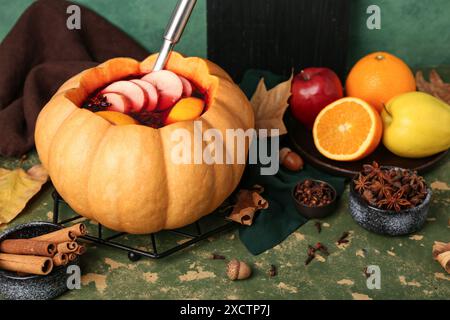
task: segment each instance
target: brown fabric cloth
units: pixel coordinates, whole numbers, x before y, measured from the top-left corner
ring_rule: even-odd
[[[7,156],[19,156],[30,150],[34,145],[34,132],[36,119],[41,109],[65,80],[87,68],[114,57],[125,56],[142,59],[148,54],[146,50],[123,32],[100,16],[88,9],[81,6],[81,30],[69,30],[65,24],[70,15],[66,13],[67,8],[71,3],[61,0],[41,0],[34,3],[25,11],[16,24],[0,45],[0,155]]]

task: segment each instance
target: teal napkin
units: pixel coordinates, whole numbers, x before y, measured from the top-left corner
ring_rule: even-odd
[[[269,208],[260,211],[256,216],[251,226],[241,226],[239,229],[239,236],[241,241],[252,254],[257,255],[279,244],[288,236],[306,222],[307,220],[296,211],[291,193],[296,183],[306,178],[319,179],[328,182],[336,189],[338,196],[341,195],[344,189],[345,179],[327,174],[316,169],[309,165],[305,165],[304,169],[298,172],[291,172],[281,167],[276,175],[269,176],[260,174],[261,164],[248,165],[241,183],[241,188],[249,188],[256,184],[258,184],[264,187],[263,197],[269,201]],[[245,74],[240,85],[245,94],[250,98],[254,91],[261,77],[264,77],[266,85],[270,89],[280,82],[287,79],[267,71],[249,70]]]

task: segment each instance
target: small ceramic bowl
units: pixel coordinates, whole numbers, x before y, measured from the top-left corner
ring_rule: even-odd
[[[79,260],[78,258],[66,266],[55,267],[50,274],[44,276],[38,275],[19,276],[17,273],[3,270],[0,270],[0,296],[5,299],[14,300],[46,300],[56,298],[68,290],[67,285],[67,280],[70,274],[67,274],[67,268],[71,265],[78,265]],[[53,223],[43,222],[33,222],[25,224],[19,225],[0,234],[0,242],[7,239],[23,239],[35,237],[47,233],[61,229],[62,227]]]
[[[337,206],[337,193],[334,187],[330,184],[324,181],[312,179],[307,179],[314,182],[323,183],[330,187],[332,191],[333,195],[332,199],[330,203],[324,206],[316,207],[307,206],[299,201],[295,196],[295,191],[298,185],[304,182],[306,179],[297,183],[292,190],[291,195],[294,201],[295,206],[298,212],[303,216],[309,219],[318,219],[323,218],[329,215],[334,212]]]
[[[350,185],[349,208],[352,217],[362,227],[372,232],[384,235],[397,236],[411,234],[421,229],[426,221],[431,200],[432,194],[431,188],[427,187],[427,196],[421,204],[413,208],[402,210],[398,212],[391,210],[385,210],[369,205],[354,188],[354,181],[357,176],[352,179]],[[385,168],[389,167],[381,167]]]

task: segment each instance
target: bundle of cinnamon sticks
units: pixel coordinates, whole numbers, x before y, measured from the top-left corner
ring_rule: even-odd
[[[86,234],[86,226],[82,223],[29,239],[8,239],[0,242],[0,269],[16,272],[22,274],[46,275],[50,273],[54,267],[65,265],[74,260],[80,255],[82,255],[86,250],[85,246],[81,245],[76,242],[77,238]]]
[[[450,274],[450,243],[446,243],[437,241],[435,241],[433,247],[432,252],[434,259],[438,261],[445,270],[446,272]]]

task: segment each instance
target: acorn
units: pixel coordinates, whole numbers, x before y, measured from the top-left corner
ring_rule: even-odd
[[[284,147],[279,151],[280,162],[285,168],[291,171],[298,171],[302,169],[303,169],[304,163],[303,159],[295,152],[293,152],[290,148]]]
[[[227,274],[230,280],[241,280],[249,278],[251,276],[252,272],[251,268],[245,262],[237,260],[238,259],[233,259],[228,263],[227,268]]]

